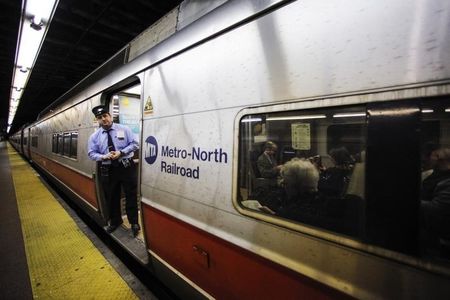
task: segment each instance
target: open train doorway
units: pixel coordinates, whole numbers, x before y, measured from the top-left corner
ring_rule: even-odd
[[[112,113],[114,123],[124,125],[130,128],[134,136],[135,140],[140,141],[141,139],[141,127],[140,123],[141,109],[141,85],[139,80],[132,85],[118,91],[115,91],[110,97],[110,110]],[[134,228],[131,227],[129,216],[127,219],[127,205],[126,196],[124,186],[122,186],[120,203],[122,220],[123,220],[123,225],[129,232],[133,233]],[[136,150],[131,158],[130,158],[136,167],[134,168],[135,172],[134,177],[136,180],[136,194],[139,195],[137,190],[138,184],[139,156],[140,151]],[[137,202],[136,206],[138,210],[138,222],[139,228],[142,228],[142,218],[139,210],[140,206],[140,197],[137,196]],[[142,229],[137,232],[136,238],[143,240]],[[132,235],[134,236],[136,232]]]
[[[105,230],[131,254],[143,264],[148,263],[148,254],[145,248],[140,200],[139,181],[139,161],[140,153],[142,104],[141,97],[141,89],[142,85],[138,77],[132,77],[105,90],[99,102],[106,107],[108,112],[95,117],[98,121],[100,116],[101,123],[108,122],[112,126],[104,129],[103,133],[107,133],[109,152],[112,156],[104,162],[97,164],[97,172],[98,176],[96,180],[98,200],[101,208],[101,215],[106,225]],[[120,150],[120,154],[117,158],[117,154]]]

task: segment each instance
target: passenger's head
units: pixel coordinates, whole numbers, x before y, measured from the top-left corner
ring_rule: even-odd
[[[422,169],[425,170],[431,169],[435,168],[436,161],[435,154],[432,153],[436,151],[441,148],[438,144],[431,142],[427,142],[429,143],[424,144],[422,148]]]
[[[319,178],[319,173],[316,167],[309,161],[297,158],[294,158],[283,165],[281,172],[281,175],[283,179],[283,183],[288,196],[291,196],[307,192],[316,192]]]
[[[104,127],[102,128],[107,128],[111,127],[113,121],[111,116],[107,107],[103,105],[100,105],[93,108],[92,111],[98,122],[100,126]]]
[[[335,148],[330,150],[330,155],[333,159],[335,162],[335,164],[339,166],[346,165],[350,164],[352,162],[352,158],[350,154],[346,148],[344,147],[338,147],[340,148]]]
[[[278,147],[277,146],[274,142],[270,141],[267,141],[264,146],[264,152],[268,153],[270,155],[274,155],[277,151]]]
[[[442,171],[449,170],[450,170],[450,149],[448,148],[439,148],[439,149],[432,151],[430,157],[431,164],[433,168],[434,169]]]

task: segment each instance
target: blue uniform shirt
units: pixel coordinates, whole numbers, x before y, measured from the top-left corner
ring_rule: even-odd
[[[118,159],[129,158],[133,157],[135,151],[139,149],[139,144],[130,128],[126,126],[119,124],[113,123],[111,127],[110,134],[112,138],[116,151],[120,151],[124,154]],[[105,154],[109,153],[108,148],[108,132],[101,127],[100,126],[90,137],[88,143],[88,155],[91,160],[100,161]]]

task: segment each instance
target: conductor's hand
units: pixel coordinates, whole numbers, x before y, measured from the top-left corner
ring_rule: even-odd
[[[111,158],[111,153],[106,153],[108,154],[103,155],[101,159],[104,160],[110,160]]]
[[[119,158],[121,156],[121,152],[119,151],[112,151],[109,153],[110,157],[111,160],[115,160]]]

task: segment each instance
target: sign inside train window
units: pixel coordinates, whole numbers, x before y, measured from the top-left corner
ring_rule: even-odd
[[[293,149],[300,150],[310,150],[311,148],[311,133],[310,124],[300,123],[293,123],[295,124],[291,124],[291,131],[292,145]]]
[[[148,164],[153,165],[158,161],[158,157],[160,157],[159,164],[159,170],[161,172],[194,179],[201,179],[201,165],[187,167],[183,162],[187,161],[194,162],[204,162],[214,164],[228,164],[228,153],[221,148],[210,149],[206,149],[196,146],[189,148],[185,148],[174,145],[159,145],[156,138],[153,136],[148,136],[145,141],[144,150],[144,159]]]

